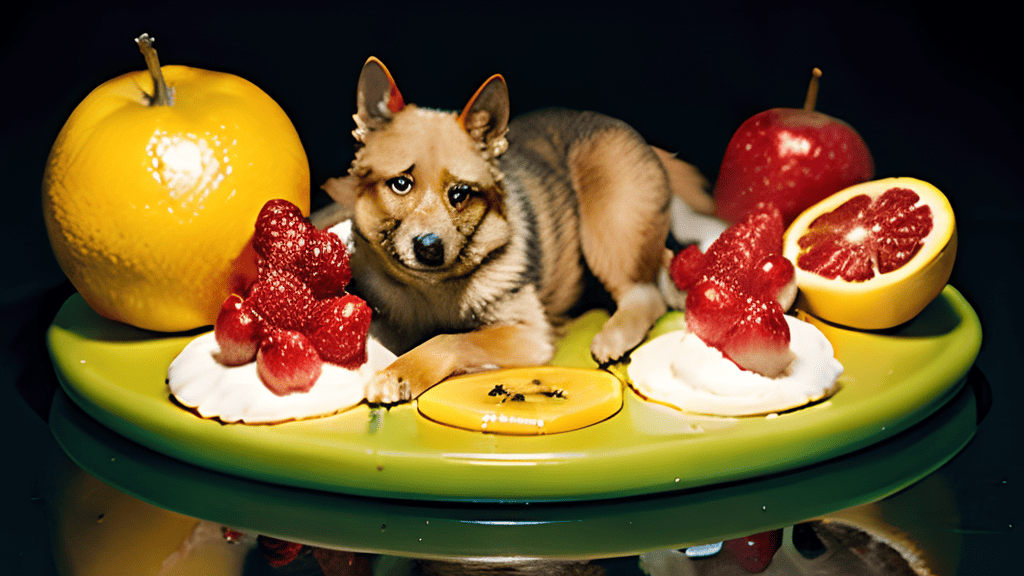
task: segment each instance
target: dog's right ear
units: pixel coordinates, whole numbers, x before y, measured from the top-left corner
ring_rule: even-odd
[[[406,106],[404,100],[387,68],[375,57],[371,56],[364,65],[358,82],[357,93],[357,111],[354,116],[357,126],[354,136],[361,141],[361,136],[367,132],[381,127]]]
[[[505,152],[508,146],[505,137],[510,114],[509,96],[506,82],[501,75],[495,74],[482,85],[473,96],[458,117],[458,122],[469,135],[483,144],[489,156],[496,157]]]

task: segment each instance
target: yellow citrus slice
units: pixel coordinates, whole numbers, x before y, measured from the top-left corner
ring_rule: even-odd
[[[309,165],[297,132],[283,110],[262,90],[238,76],[181,66],[154,67],[163,75],[157,79],[154,69],[126,74],[101,84],[72,113],[52,147],[43,178],[43,210],[51,244],[60,266],[88,304],[101,315],[145,329],[170,332],[213,324],[225,298],[255,278],[255,254],[250,246],[255,219],[266,201],[275,198],[287,199],[309,214]]]
[[[881,179],[849,187],[823,200],[806,210],[791,224],[784,237],[784,255],[795,264],[799,295],[795,306],[819,318],[856,329],[886,329],[912,319],[939,294],[949,279],[956,254],[957,236],[954,214],[946,197],[933,184],[906,177]]]
[[[605,420],[618,412],[622,405],[622,382],[610,373],[594,369],[546,366],[527,368],[497,370],[455,377],[438,384],[425,392],[417,400],[418,410],[423,416],[440,423],[467,430],[514,435],[534,435],[560,433],[579,429]]]

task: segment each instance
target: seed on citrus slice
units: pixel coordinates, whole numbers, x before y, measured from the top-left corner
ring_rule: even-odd
[[[886,329],[912,319],[940,293],[950,276],[956,253],[957,235],[954,214],[946,197],[933,184],[906,177],[881,179],[849,187],[819,202],[802,213],[786,231],[783,254],[795,264],[799,293],[796,307],[824,320],[859,329]]]
[[[528,368],[496,370],[451,378],[429,389],[417,399],[418,410],[423,416],[440,423],[467,430],[514,435],[529,435],[550,434],[576,430],[603,421],[618,412],[622,405],[622,383],[608,372],[594,369],[546,366]]]

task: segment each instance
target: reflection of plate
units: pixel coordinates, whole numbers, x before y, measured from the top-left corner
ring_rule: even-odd
[[[91,475],[132,496],[179,513],[229,526],[251,534],[265,534],[327,547],[411,557],[510,557],[603,558],[628,556],[652,550],[669,549],[737,537],[785,526],[892,495],[930,474],[962,449],[976,431],[977,405],[971,387],[965,388],[936,413],[903,433],[842,458],[748,480],[642,497],[570,503],[494,504],[409,501],[359,497],[267,484],[193,466],[144,448],[102,427],[58,391],[49,416],[50,429],[64,450]]]
[[[752,478],[819,462],[880,442],[924,419],[954,397],[980,348],[981,334],[978,318],[957,290],[949,287],[916,320],[889,332],[860,333],[820,324],[845,368],[840,392],[827,401],[773,418],[731,418],[691,417],[627,393],[622,411],[606,421],[575,432],[527,438],[491,435],[449,428],[418,416],[411,403],[386,410],[362,406],[333,417],[269,426],[224,425],[199,418],[169,402],[164,382],[166,367],[191,337],[155,335],[109,322],[96,315],[75,295],[60,310],[49,331],[49,346],[60,379],[69,396],[90,415],[123,436],[172,457],[210,469],[266,482],[358,495],[439,500],[544,501],[594,499],[661,492]],[[592,321],[576,327],[579,332],[597,329]]]

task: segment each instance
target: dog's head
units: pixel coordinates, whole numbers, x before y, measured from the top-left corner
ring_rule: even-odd
[[[505,136],[509,114],[508,90],[502,77],[495,75],[482,85],[460,114],[426,109],[405,103],[388,70],[375,57],[366,62],[358,83],[355,137],[357,141],[356,155],[347,177],[331,180],[323,188],[353,215],[356,234],[366,240],[366,248],[377,251],[394,276],[433,282],[470,274],[486,256],[509,241],[509,227],[505,219],[498,157],[507,147]]]

